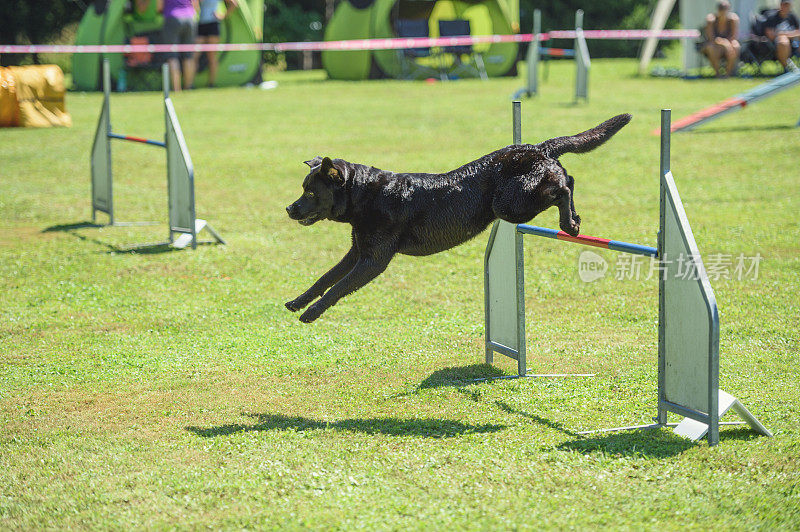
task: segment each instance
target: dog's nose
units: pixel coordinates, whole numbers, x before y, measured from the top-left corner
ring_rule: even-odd
[[[286,210],[288,214],[291,214],[292,210],[292,205],[290,205],[286,207]]]

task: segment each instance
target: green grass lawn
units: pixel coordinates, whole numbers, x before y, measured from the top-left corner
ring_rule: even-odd
[[[576,276],[580,247],[529,237],[525,248],[529,368],[541,372],[595,372],[595,379],[510,380],[464,385],[464,379],[489,373],[483,359],[483,255],[487,233],[451,251],[425,258],[397,257],[383,275],[306,326],[283,307],[337,260],[348,248],[349,227],[325,221],[306,229],[288,219],[283,208],[298,196],[307,158],[322,154],[399,171],[445,171],[511,143],[510,95],[521,83],[514,79],[441,83],[323,81],[323,74],[279,74],[277,90],[217,89],[173,95],[196,170],[198,212],[228,240],[228,245],[159,253],[128,253],[125,247],[167,237],[163,152],[144,145],[113,144],[118,220],[158,220],[157,227],[69,228],[90,221],[89,153],[102,96],[70,92],[71,129],[0,130],[0,528],[284,528],[399,529],[634,528],[800,529],[799,333],[800,189],[797,89],[673,139],[673,168],[701,253],[763,257],[757,279],[712,281],[721,313],[721,388],[735,395],[776,435],[767,439],[741,427],[723,427],[719,446],[687,442],[667,430],[579,436],[580,430],[649,422],[656,410],[657,282],[618,281],[612,275],[587,285]],[[632,112],[635,120],[599,151],[561,159],[576,180],[576,202],[584,233],[654,246],[658,224],[658,138],[652,135],[662,107],[672,107],[675,119],[763,82],[634,78],[634,61],[593,61],[590,103],[572,105],[572,63],[554,62],[540,96],[523,104],[523,141],[580,132],[617,113]],[[112,124],[121,133],[159,138],[164,122],[158,93],[113,95]],[[557,228],[557,211],[539,215],[535,224]],[[499,369],[513,374],[514,362],[497,355]],[[597,250],[614,268],[616,253]]]

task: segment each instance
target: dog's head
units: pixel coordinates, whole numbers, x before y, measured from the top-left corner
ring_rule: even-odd
[[[286,208],[289,218],[299,221],[301,225],[310,225],[320,220],[335,216],[341,210],[341,199],[337,198],[337,191],[341,190],[345,181],[342,172],[336,168],[330,158],[317,156],[313,159],[305,162],[311,169],[310,173],[306,176],[302,184],[303,194],[294,202]]]

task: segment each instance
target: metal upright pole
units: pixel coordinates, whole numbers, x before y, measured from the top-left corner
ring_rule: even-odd
[[[168,63],[162,63],[162,80],[164,99],[169,98],[170,88],[170,80],[169,67]]]
[[[108,59],[103,59],[102,67],[104,99],[103,103],[107,117],[106,124],[106,137],[105,141],[108,145],[107,152],[107,165],[108,173],[112,176],[112,160],[111,153],[110,136],[112,132],[112,128],[110,116],[110,92],[111,88],[110,73],[110,65]],[[114,216],[113,195],[113,179],[109,178],[108,183],[108,187],[109,191],[108,195],[109,225],[113,226],[115,222]]]
[[[580,98],[588,100],[588,67],[587,60],[588,52],[583,34],[584,15],[584,11],[580,9],[576,11],[575,28],[576,36],[573,47],[575,55],[576,75],[575,101],[578,102]]]
[[[516,305],[517,309],[516,316],[517,321],[518,365],[518,376],[524,376],[527,374],[526,357],[525,317],[524,280],[524,268],[523,235],[515,230],[515,250],[516,290],[517,298]],[[512,101],[513,127],[513,141],[514,145],[522,145],[521,132],[521,101]]]
[[[659,231],[657,237],[657,245],[659,265],[659,311],[658,334],[658,405],[656,422],[664,426],[667,422],[667,411],[663,406],[666,396],[665,377],[666,373],[665,304],[665,277],[667,273],[664,267],[669,258],[664,256],[665,223],[666,207],[666,190],[665,175],[670,171],[671,109],[661,109],[660,165],[659,184],[660,188],[659,199]]]
[[[166,157],[168,200],[168,226],[169,230],[168,237],[168,241],[171,245],[174,241],[172,226],[172,186],[170,172],[170,161],[171,151],[176,148],[172,144],[168,130],[170,126],[169,113],[167,106],[170,96],[170,75],[169,66],[166,62],[162,64],[162,82],[164,102],[165,130],[164,137]]]
[[[541,10],[535,8],[533,22],[533,40],[530,45],[528,56],[528,96],[538,94],[538,75],[540,52],[540,46],[539,37],[541,33]]]

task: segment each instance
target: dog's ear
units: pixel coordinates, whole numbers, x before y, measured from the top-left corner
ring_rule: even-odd
[[[312,159],[303,162],[308,166],[313,169],[321,164],[323,160],[321,156],[317,156]]]
[[[330,158],[325,156],[322,160],[320,173],[329,178],[333,182],[337,184],[344,184],[344,178],[339,170],[335,168]]]

